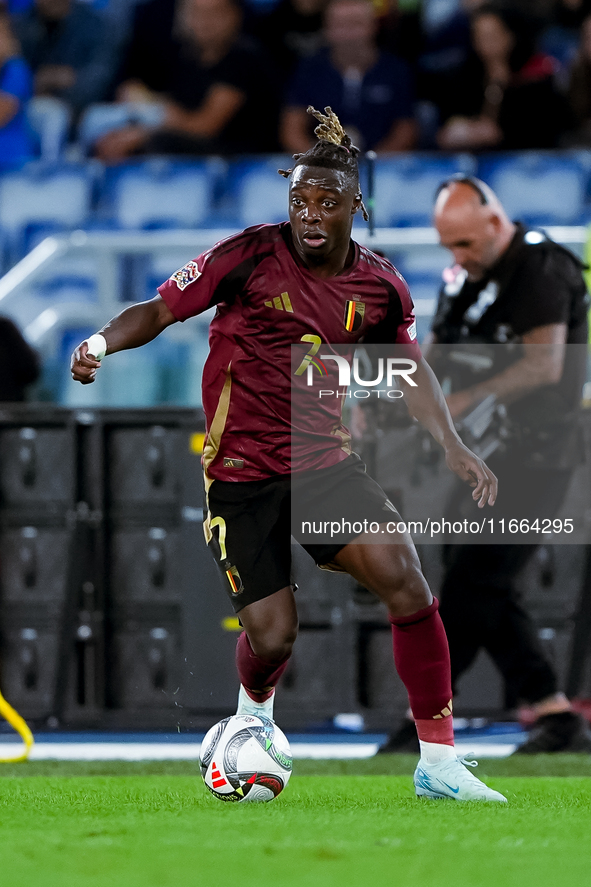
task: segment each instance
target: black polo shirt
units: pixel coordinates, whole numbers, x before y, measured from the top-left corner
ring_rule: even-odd
[[[540,467],[567,467],[578,461],[574,440],[582,387],[586,373],[586,358],[588,298],[581,261],[567,249],[549,239],[543,232],[517,224],[515,234],[508,248],[482,279],[472,282],[467,280],[465,272],[446,269],[432,329],[439,343],[450,345],[463,343],[482,347],[483,359],[478,369],[465,363],[460,370],[451,369],[452,389],[460,390],[490,378],[523,357],[522,336],[535,328],[552,324],[567,324],[567,346],[563,372],[559,383],[536,389],[507,407],[515,430],[514,447],[519,441],[527,462]],[[488,358],[490,366],[483,369]],[[442,354],[446,366],[451,366]]]

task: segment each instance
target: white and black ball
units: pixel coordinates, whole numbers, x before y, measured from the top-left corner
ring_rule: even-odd
[[[200,768],[206,786],[217,799],[232,802],[261,802],[274,800],[286,786],[292,771],[292,757],[289,743],[285,735],[276,724],[265,716],[235,715],[224,719],[212,727],[205,736],[200,750]]]

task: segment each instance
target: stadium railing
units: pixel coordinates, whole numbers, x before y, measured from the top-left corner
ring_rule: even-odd
[[[67,372],[70,349],[129,303],[152,297],[158,285],[179,267],[237,229],[168,229],[148,231],[76,231],[47,237],[0,279],[0,313],[11,317],[21,326],[28,341],[44,355],[43,397],[71,406],[147,406],[157,403],[200,406],[200,371],[207,353],[209,313],[174,326],[160,339],[141,349],[108,358],[94,386],[73,386]],[[426,333],[435,307],[441,270],[449,263],[448,253],[439,246],[434,228],[415,228],[378,228],[372,238],[366,229],[359,229],[355,236],[361,242],[388,255],[408,278],[414,298],[420,338]],[[584,226],[548,227],[549,235],[581,254],[589,233]]]

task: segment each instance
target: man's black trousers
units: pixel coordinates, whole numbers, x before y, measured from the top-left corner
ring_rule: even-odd
[[[533,621],[521,604],[516,579],[537,548],[537,544],[449,544],[444,547],[445,573],[441,589],[441,614],[449,640],[453,683],[469,668],[481,647],[487,651],[503,676],[505,684],[505,707],[512,710],[519,701],[534,703],[556,692],[558,688],[555,671],[542,651]],[[490,516],[522,519],[553,518],[564,498],[573,470],[537,469],[512,465],[505,461],[490,459],[490,466],[499,478],[499,495],[496,506],[486,510]],[[466,511],[466,486],[454,492],[446,514],[451,518],[478,512],[470,503]]]

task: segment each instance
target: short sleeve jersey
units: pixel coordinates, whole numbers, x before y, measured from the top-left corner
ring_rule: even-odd
[[[293,395],[305,378],[294,371],[314,348],[330,355],[332,346],[349,346],[351,357],[356,344],[362,340],[405,345],[409,357],[420,357],[412,304],[407,285],[395,268],[386,260],[353,243],[353,261],[341,274],[325,280],[313,276],[294,251],[289,223],[257,226],[224,240],[176,272],[158,291],[177,320],[181,321],[217,306],[210,328],[210,352],[203,371],[203,402],[207,425],[204,467],[208,478],[233,481],[256,480],[293,471],[291,449],[294,431],[304,443],[298,449],[297,470],[311,470],[335,465],[350,453],[349,435],[341,420],[343,398],[308,399],[293,413]]]

